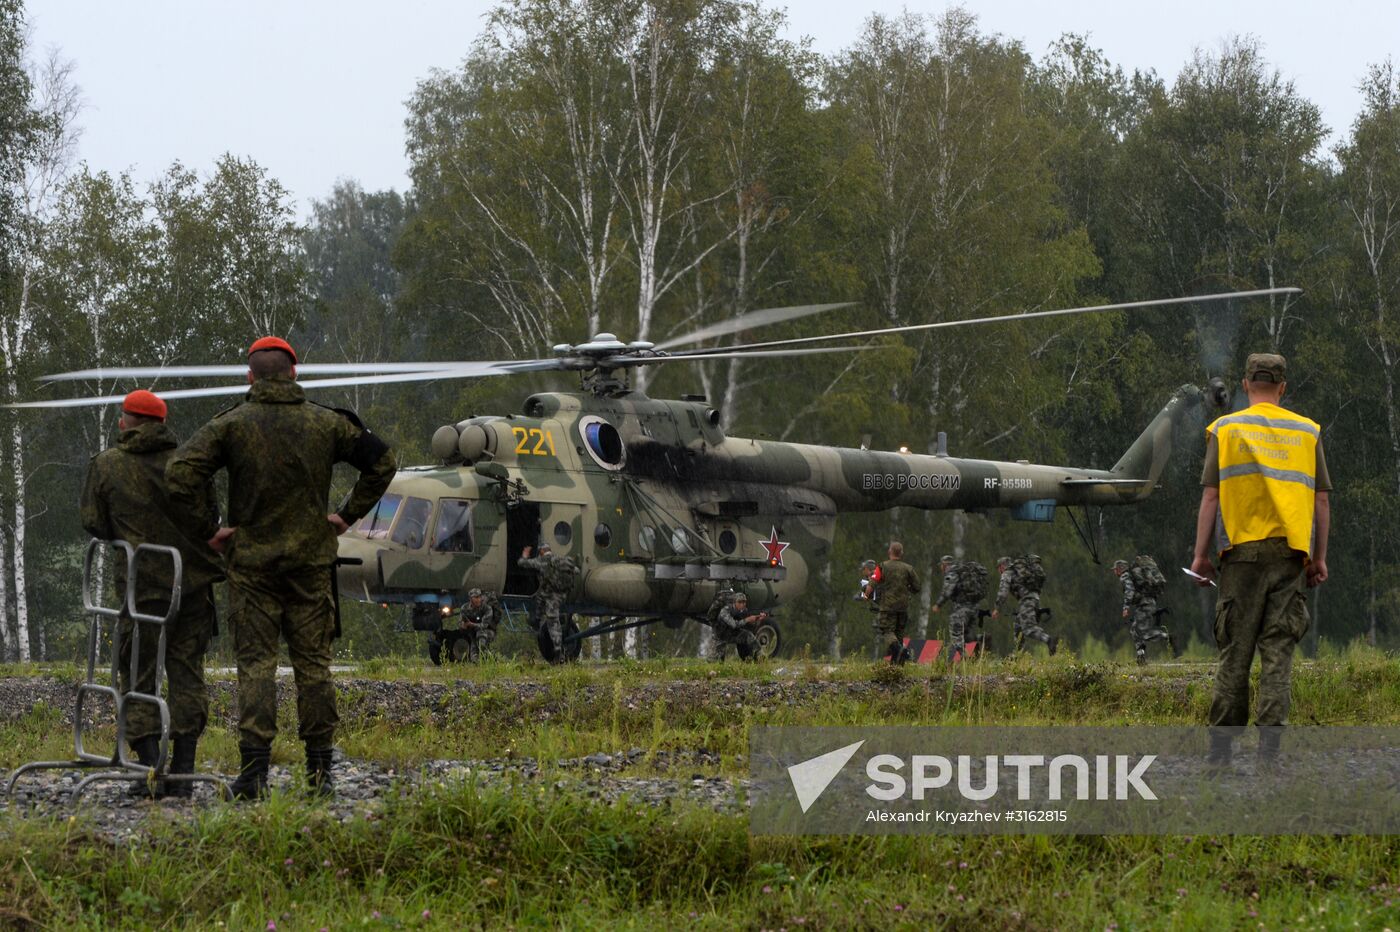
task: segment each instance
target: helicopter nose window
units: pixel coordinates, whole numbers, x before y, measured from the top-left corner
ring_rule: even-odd
[[[386,539],[403,497],[397,494],[387,494],[382,496],[371,511],[355,525],[355,532],[368,539]]]
[[[571,543],[572,537],[572,527],[568,522],[560,521],[555,525],[553,533],[556,543],[562,547],[566,547]]]
[[[598,417],[584,417],[579,424],[579,429],[589,454],[599,465],[611,470],[620,470],[625,460],[625,448],[620,435],[613,425]]]
[[[599,523],[596,527],[594,533],[595,544],[599,547],[605,548],[611,545],[612,532],[610,526],[604,523]]]
[[[433,550],[443,552],[472,552],[471,511],[471,502],[463,500],[445,499],[440,502],[439,514],[434,536]]]
[[[424,542],[427,526],[432,510],[432,503],[425,499],[409,497],[400,510],[400,515],[394,526],[391,536],[391,540],[402,545],[411,550],[420,548]]]

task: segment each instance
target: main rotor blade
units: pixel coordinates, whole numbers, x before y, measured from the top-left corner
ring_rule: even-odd
[[[361,377],[349,377],[301,381],[297,383],[307,390],[326,388],[349,387],[421,381],[430,381],[491,376],[559,368],[556,360],[523,360],[508,363],[486,362],[458,366],[450,369],[389,374]],[[64,408],[105,405],[123,402],[124,394],[111,396],[49,400],[8,404],[5,408]],[[187,389],[180,389],[159,393],[162,399],[172,400],[245,394],[249,389],[248,384]]]
[[[681,354],[651,357],[613,357],[599,364],[603,367],[632,367],[678,361],[699,362],[714,359],[733,359],[779,357],[811,355],[841,352],[858,352],[880,347],[873,345],[853,345],[813,348],[782,349],[762,351],[725,351],[726,348],[717,348],[714,352],[697,351]]]
[[[1276,295],[1302,295],[1302,288],[1284,287],[1176,298],[1172,298],[1012,314],[931,323],[771,341],[718,348],[726,350],[754,349],[801,344],[837,339],[846,339],[983,324],[1113,311]],[[687,351],[679,355],[687,355],[697,351]]]
[[[244,375],[248,370],[247,365],[190,365],[183,366],[110,367],[71,371],[42,376],[35,380],[43,382],[100,379],[149,379],[170,378],[235,377]],[[416,363],[381,362],[351,363],[313,363],[296,366],[298,375],[379,374],[430,371],[443,371],[461,366],[474,366],[486,361],[443,361]]]
[[[663,350],[686,345],[717,337],[766,326],[789,320],[851,306],[854,302],[772,308],[753,311],[725,321],[721,321],[679,337],[672,338],[656,344],[655,349]]]

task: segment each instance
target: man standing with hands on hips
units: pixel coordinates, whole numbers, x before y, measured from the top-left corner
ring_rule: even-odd
[[[232,628],[237,662],[241,771],[231,790],[236,799],[256,798],[265,794],[271,745],[276,732],[276,669],[279,640],[286,640],[296,682],[299,738],[305,743],[308,782],[322,796],[332,793],[331,765],[333,736],[338,717],[330,667],[334,614],[331,573],[337,554],[337,537],[373,508],[397,471],[393,451],[351,413],[309,402],[295,379],[297,358],[291,346],[278,337],[263,337],[252,344],[248,356],[250,389],[244,401],[215,416],[173,455],[164,472],[172,498],[215,549],[226,555]],[[221,527],[193,509],[197,493],[219,469],[228,469],[228,526]],[[333,466],[341,461],[359,470],[358,481],[337,513],[327,513]]]
[[[1293,651],[1309,627],[1305,589],[1327,581],[1326,555],[1330,516],[1328,475],[1317,423],[1279,406],[1286,388],[1286,360],[1280,355],[1256,353],[1248,357],[1243,385],[1251,406],[1210,424],[1192,569],[1206,586],[1216,572],[1209,555],[1212,548],[1219,555],[1220,574],[1214,631],[1220,654],[1210,714],[1210,762],[1221,766],[1230,764],[1234,734],[1249,721],[1249,673],[1256,649],[1262,662],[1256,723],[1260,728],[1260,760],[1266,767],[1276,762],[1281,735],[1289,711]]]

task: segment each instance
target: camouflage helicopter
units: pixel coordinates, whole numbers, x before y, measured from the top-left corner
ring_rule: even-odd
[[[1051,522],[1058,507],[1125,505],[1150,496],[1165,466],[1177,421],[1206,397],[1223,404],[1223,384],[1179,387],[1114,466],[1106,470],[949,457],[941,434],[938,452],[926,455],[732,437],[703,396],[653,400],[629,385],[627,373],[636,367],[682,361],[805,355],[870,349],[870,344],[809,345],[916,331],[1301,292],[1281,288],[1025,313],[726,346],[680,348],[840,307],[844,304],[765,309],[659,343],[622,341],[605,332],[584,343],[556,345],[550,359],[452,362],[307,364],[297,370],[305,389],[426,381],[546,371],[578,371],[580,391],[533,393],[518,414],[473,416],[438,428],[430,445],[437,464],[401,469],[375,509],[341,538],[337,588],[348,597],[370,602],[410,604],[416,630],[434,630],[473,587],[496,592],[508,608],[524,608],[538,585],[537,576],[517,566],[523,549],[543,541],[581,566],[565,612],[605,620],[583,630],[568,622],[563,651],[576,659],[583,638],[658,622],[677,628],[688,618],[701,621],[720,590],[743,590],[751,608],[773,611],[794,601],[829,555],[838,514],[903,508],[977,510],[1006,509],[1015,520]],[[103,378],[139,379],[243,375],[242,365],[90,369],[45,377],[49,381]],[[167,400],[244,393],[247,385],[178,389],[161,393]],[[764,656],[779,649],[780,629],[770,616],[756,631]],[[119,396],[28,402],[18,407],[59,407],[120,402]],[[552,660],[553,643],[542,635],[540,649]]]

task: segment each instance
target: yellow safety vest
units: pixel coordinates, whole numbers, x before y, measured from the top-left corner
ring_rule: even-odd
[[[1317,448],[1320,431],[1318,423],[1273,404],[1262,403],[1217,419],[1206,429],[1217,438],[1219,481],[1219,513],[1217,517],[1217,544],[1220,552],[1242,543],[1284,536],[1292,549],[1311,555],[1313,534]]]

